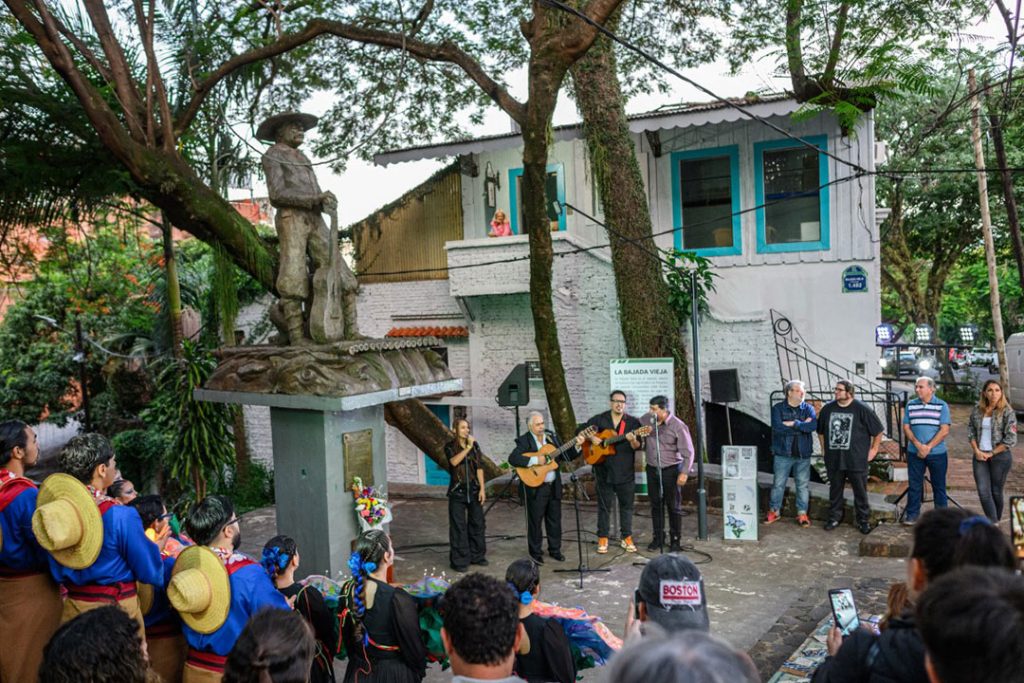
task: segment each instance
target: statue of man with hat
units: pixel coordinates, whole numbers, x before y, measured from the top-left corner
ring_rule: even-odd
[[[304,140],[305,132],[316,125],[318,118],[307,113],[287,112],[268,117],[257,127],[256,138],[274,143],[263,155],[262,162],[271,204],[277,209],[275,223],[279,238],[280,257],[276,282],[280,302],[271,310],[271,318],[290,345],[321,344],[357,337],[356,306],[357,280],[340,255],[337,240],[337,200],[334,193],[321,191],[310,160],[298,149]],[[329,231],[322,216],[325,211],[331,215],[332,227]]]
[[[57,457],[60,472],[50,475],[39,488],[36,510],[32,518],[32,529],[41,546],[49,553],[50,572],[56,582],[65,585],[68,594],[63,607],[63,621],[67,622],[79,614],[106,604],[116,604],[139,623],[140,636],[144,637],[144,624],[137,593],[137,581],[152,584],[163,583],[163,569],[159,547],[146,537],[139,512],[107,496],[105,492],[115,478],[117,471],[114,451],[109,441],[101,434],[87,433],[72,438]]]

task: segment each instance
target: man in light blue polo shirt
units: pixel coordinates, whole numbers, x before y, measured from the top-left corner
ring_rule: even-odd
[[[903,430],[908,440],[908,500],[903,523],[909,525],[915,522],[920,512],[925,474],[927,468],[934,495],[934,507],[948,507],[946,488],[946,476],[948,465],[946,445],[944,441],[950,430],[951,419],[948,404],[935,396],[935,383],[930,377],[919,377],[914,385],[917,397],[907,403],[903,421]]]

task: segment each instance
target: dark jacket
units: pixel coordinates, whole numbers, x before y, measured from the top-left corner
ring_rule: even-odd
[[[925,647],[910,613],[901,617],[892,619],[887,628],[878,637],[863,629],[858,629],[845,640],[835,657],[828,657],[815,673],[811,683],[929,683],[924,664]]]
[[[772,406],[771,413],[772,439],[772,454],[792,457],[792,448],[793,440],[797,439],[800,458],[809,458],[813,451],[813,436],[817,427],[817,421],[814,408],[808,402],[803,402],[795,408],[789,405],[788,401],[784,400]],[[792,427],[786,426],[783,422],[797,420],[798,424]],[[813,419],[807,422],[802,421],[809,417]]]
[[[532,434],[528,431],[515,439],[515,447],[508,457],[508,462],[514,467],[529,467],[529,458],[525,455],[537,451],[536,443]],[[559,449],[561,444],[556,435],[551,432],[545,432],[547,442]],[[555,485],[553,496],[558,499],[562,498],[561,485]],[[559,463],[564,462],[566,457],[570,458],[575,457],[575,452],[564,454]],[[560,475],[556,470],[555,483],[558,484]],[[528,494],[535,490],[526,486]]]
[[[475,498],[479,490],[479,482],[477,476],[477,470],[482,467],[481,458],[483,457],[478,442],[474,442],[473,448],[457,466],[449,467],[450,480],[447,495],[465,497],[468,503]],[[446,444],[444,448],[446,457],[449,462],[455,456],[463,450],[455,439]]]

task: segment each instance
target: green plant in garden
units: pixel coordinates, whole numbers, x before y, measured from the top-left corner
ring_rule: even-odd
[[[152,405],[143,414],[143,419],[161,430],[173,435],[173,443],[164,460],[169,476],[180,486],[198,499],[204,498],[211,480],[216,481],[233,462],[234,452],[231,428],[233,407],[222,404],[195,400],[193,390],[200,387],[214,370],[216,363],[207,350],[187,340],[183,344],[181,360],[166,359],[158,377],[159,392]]]
[[[666,259],[669,263],[665,267],[665,277],[669,286],[669,301],[681,322],[689,321],[692,310],[692,303],[690,273],[696,271],[697,276],[698,310],[701,315],[706,314],[708,310],[708,295],[715,290],[715,279],[719,276],[711,270],[712,264],[709,259],[692,253],[672,249],[667,254]]]

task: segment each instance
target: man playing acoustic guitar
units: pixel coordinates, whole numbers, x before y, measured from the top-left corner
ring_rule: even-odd
[[[610,410],[593,416],[585,425],[595,427],[598,433],[590,437],[585,449],[585,459],[593,465],[598,501],[598,554],[608,553],[610,516],[614,500],[618,499],[621,543],[621,547],[628,552],[638,552],[632,538],[632,521],[634,506],[634,486],[635,452],[642,447],[635,432],[641,427],[640,420],[625,413],[626,397],[624,392],[617,390],[610,393]]]
[[[543,564],[542,545],[542,521],[547,532],[548,554],[557,561],[564,561],[565,557],[561,550],[561,483],[556,461],[538,486],[524,486],[528,520],[528,547],[530,556],[539,564]],[[555,434],[545,431],[544,416],[538,412],[531,412],[528,417],[528,432],[516,438],[514,449],[507,458],[512,467],[523,468],[546,465],[549,456],[540,453],[548,445],[563,451]],[[581,446],[585,437],[581,434],[575,438],[577,449]],[[557,453],[552,452],[553,459]]]

